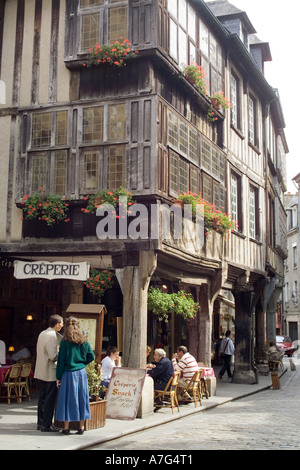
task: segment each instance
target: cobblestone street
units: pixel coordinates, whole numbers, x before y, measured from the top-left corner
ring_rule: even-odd
[[[180,450],[295,450],[300,450],[299,428],[300,416],[300,365],[297,365],[297,371],[290,375],[288,379],[284,380],[280,390],[268,390],[223,405],[173,422],[103,444],[93,448],[99,450]],[[232,386],[228,381],[228,387]]]

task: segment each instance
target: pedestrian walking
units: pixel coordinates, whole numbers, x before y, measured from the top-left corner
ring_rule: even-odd
[[[37,424],[37,429],[43,432],[50,432],[59,431],[52,426],[54,410],[57,396],[56,371],[56,363],[58,356],[59,345],[62,337],[59,332],[63,326],[63,318],[59,315],[51,315],[49,319],[49,327],[45,330],[41,332],[38,338],[36,352],[36,363],[34,377],[38,380],[39,390]]]
[[[224,359],[224,364],[222,368],[219,373],[218,378],[221,379],[226,371],[229,378],[233,377],[232,376],[230,366],[231,362],[231,358],[234,353],[234,345],[231,338],[231,332],[232,331],[228,330],[225,335],[225,338],[222,340],[219,351],[220,356]]]
[[[64,422],[63,434],[70,434],[69,423],[74,421],[79,422],[79,427],[77,434],[84,434],[84,421],[91,418],[89,400],[89,391],[86,370],[85,366],[95,359],[93,351],[86,337],[80,329],[78,319],[72,316],[66,320],[66,324],[64,334],[60,346],[56,371],[57,383],[59,390],[56,413],[56,420]]]

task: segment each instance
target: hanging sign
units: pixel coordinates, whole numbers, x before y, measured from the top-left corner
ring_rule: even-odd
[[[59,279],[65,279],[83,281],[87,280],[89,277],[90,263],[86,262],[72,263],[64,261],[56,261],[52,262],[46,261],[37,261],[31,262],[16,260],[14,263],[14,277],[18,279],[43,278],[50,280]]]
[[[138,409],[143,388],[146,375],[146,369],[136,369],[120,367],[114,367],[106,396],[107,402],[107,407],[106,416],[111,419],[134,420],[137,414]]]

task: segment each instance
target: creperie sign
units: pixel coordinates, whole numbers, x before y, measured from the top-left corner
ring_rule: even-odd
[[[56,262],[42,261],[26,262],[18,260],[14,262],[14,277],[18,279],[43,278],[50,280],[57,279],[66,279],[84,281],[89,278],[90,263],[86,262],[72,263],[64,261],[54,261]]]

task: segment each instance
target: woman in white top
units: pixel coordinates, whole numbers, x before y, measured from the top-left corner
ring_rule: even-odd
[[[107,354],[105,358],[101,361],[101,367],[103,374],[101,384],[103,386],[108,387],[111,377],[113,368],[116,367],[121,367],[121,359],[119,355],[119,352],[117,348],[113,346],[108,346],[106,353]]]

